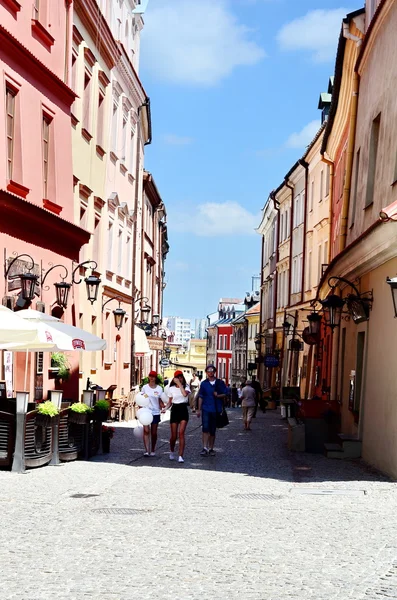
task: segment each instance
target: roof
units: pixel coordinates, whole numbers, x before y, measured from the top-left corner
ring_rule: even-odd
[[[343,34],[343,26],[341,29],[337,51],[335,65],[335,70],[333,80],[333,84],[332,99],[326,127],[320,153],[325,154],[329,137],[331,133],[338,106],[340,90],[342,81],[344,56],[346,45],[346,39]],[[348,23],[356,17],[364,13],[366,9],[362,8],[347,15],[343,20],[344,23]]]
[[[325,105],[330,104],[332,100],[332,96],[331,93],[326,92],[322,92],[320,95],[318,107],[319,109],[323,109]]]
[[[244,324],[245,320],[245,313],[241,314],[243,315],[240,315],[233,320],[233,325],[235,325]]]
[[[260,303],[258,302],[248,310],[245,314],[248,315],[255,315],[260,313]]]

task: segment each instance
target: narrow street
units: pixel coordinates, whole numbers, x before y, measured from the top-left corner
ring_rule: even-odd
[[[258,414],[251,432],[242,431],[240,409],[229,410],[231,425],[218,434],[215,457],[200,458],[200,429],[198,419],[192,416],[188,429],[186,461],[183,465],[168,460],[168,422],[161,425],[157,457],[144,458],[141,446],[128,427],[118,427],[111,444],[111,453],[86,462],[82,461],[34,470],[20,476],[0,472],[2,526],[0,532],[1,597],[5,600],[54,600],[91,598],[104,600],[155,599],[199,599],[230,598],[280,600],[388,599],[397,597],[397,542],[396,485],[357,462],[328,460],[320,455],[288,453],[286,424],[277,413]]]

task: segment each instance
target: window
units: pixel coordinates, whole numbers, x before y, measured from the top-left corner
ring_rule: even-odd
[[[324,264],[328,264],[328,241],[327,239],[324,243],[324,255],[323,262]]]
[[[370,141],[369,160],[367,187],[365,206],[366,207],[370,206],[373,202],[374,198],[375,183],[378,148],[380,128],[380,123],[381,115],[379,114],[374,120],[372,124]]]
[[[117,274],[120,275],[122,274],[122,267],[123,247],[123,230],[119,228],[118,235],[118,259]]]
[[[105,106],[105,97],[104,93],[100,88],[98,95],[98,101],[97,124],[97,145],[104,147],[104,128]]]
[[[314,203],[314,179],[311,183],[311,187],[310,204],[310,211],[313,211]]]
[[[327,165],[326,172],[326,176],[325,193],[325,197],[328,197],[330,189],[330,167],[331,166]]]
[[[126,278],[130,280],[131,274],[131,264],[132,260],[131,241],[131,236],[127,236],[126,249],[126,258],[127,256],[126,263]]]
[[[320,203],[323,199],[323,195],[324,179],[324,174],[323,170],[321,170],[320,177],[320,192],[319,201]]]
[[[356,155],[356,159],[354,175],[354,182],[353,195],[351,213],[350,222],[350,226],[354,226],[353,225],[355,221],[355,216],[357,201],[358,185],[359,179],[360,157],[360,148]]]
[[[122,147],[121,158],[125,163],[126,157],[127,135],[127,130],[128,116],[124,113],[123,112],[122,133]]]
[[[6,104],[7,148],[7,176],[10,181],[12,179],[13,171],[14,148],[15,130],[15,108],[16,92],[7,86],[6,91]]]
[[[113,223],[109,221],[108,232],[108,270],[112,272],[112,266],[113,246]]]
[[[117,148],[118,130],[117,132],[118,124],[118,104],[115,102],[113,102],[112,113],[112,120],[111,147],[112,151],[117,154]]]
[[[322,246],[320,243],[318,246],[318,268],[317,281],[319,282],[321,278],[322,272]]]
[[[47,199],[49,194],[48,195],[49,187],[49,167],[50,145],[50,127],[52,120],[47,114],[43,113],[42,122],[42,137],[43,159],[43,198]]]
[[[100,259],[99,255],[100,243],[100,217],[96,215],[95,216],[94,222],[93,243],[93,259],[98,263]]]
[[[307,264],[307,275],[306,290],[311,290],[312,288],[312,253],[311,249],[308,253]]]
[[[91,106],[91,84],[92,78],[90,74],[86,68],[84,79],[83,102],[83,115],[82,126],[86,131],[90,131]]]
[[[134,133],[135,133],[133,128],[131,128],[130,133],[130,138],[129,159],[129,173],[133,175],[134,173]]]

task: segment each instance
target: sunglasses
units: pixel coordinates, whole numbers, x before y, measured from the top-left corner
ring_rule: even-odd
[[[215,371],[211,369],[208,369],[207,372],[208,373],[212,374],[216,372]]]

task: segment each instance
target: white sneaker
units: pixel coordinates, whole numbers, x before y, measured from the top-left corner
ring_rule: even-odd
[[[151,456],[156,456],[156,453],[155,452],[151,452],[150,455]]]
[[[182,456],[179,456],[178,461],[180,463],[184,463],[184,460]]]
[[[146,451],[144,454],[145,457],[148,457],[149,455],[148,451],[147,453]]]
[[[170,452],[169,457],[170,460],[174,460],[175,459],[175,455],[174,452]]]

